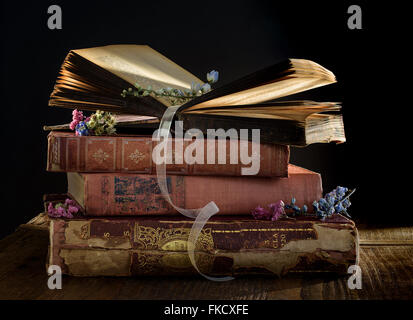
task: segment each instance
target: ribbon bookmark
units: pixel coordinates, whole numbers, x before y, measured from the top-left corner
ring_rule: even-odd
[[[211,217],[219,211],[219,209],[213,201],[210,202],[202,208],[194,209],[186,209],[178,207],[171,200],[167,186],[166,177],[166,165],[167,155],[166,153],[168,141],[170,134],[171,125],[175,114],[180,107],[181,106],[172,106],[167,108],[160,122],[159,128],[157,132],[157,139],[163,143],[164,143],[164,160],[156,158],[156,163],[157,181],[163,196],[171,206],[183,215],[190,218],[195,219],[190,232],[188,240],[187,251],[191,262],[193,266],[201,275],[209,280],[216,281],[226,281],[234,279],[233,277],[211,277],[204,274],[200,271],[196,264],[195,257],[195,245],[202,229],[209,219]]]

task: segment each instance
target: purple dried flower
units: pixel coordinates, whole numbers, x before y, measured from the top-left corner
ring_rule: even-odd
[[[50,202],[48,206],[48,213],[50,217],[59,218],[57,217],[74,218],[73,214],[77,213],[80,209],[80,206],[77,205],[75,201],[70,199],[71,198],[67,198],[64,203],[58,203],[54,205]]]
[[[68,213],[73,214],[78,212],[79,210],[79,208],[75,206],[71,205],[69,205],[67,211]]]
[[[66,211],[64,207],[62,206],[60,206],[56,208],[57,212],[58,215],[60,216],[64,216],[66,213]]]
[[[52,213],[54,211],[54,207],[52,203],[50,202],[48,206],[48,212]]]
[[[69,198],[66,198],[65,203],[66,206],[76,206],[76,205],[75,201]]]
[[[284,206],[284,202],[281,200],[277,201],[279,202],[269,204],[268,206],[269,210],[265,209],[264,208],[259,206],[252,211],[252,214],[255,219],[262,220],[270,220],[275,221],[277,220],[284,215],[285,215]]]
[[[50,202],[48,206],[48,215],[52,217],[58,217],[58,215],[57,211],[51,202]]]
[[[62,215],[62,217],[69,218],[73,218],[72,212],[71,214],[70,212],[65,210],[65,211]]]
[[[272,213],[271,221],[275,221],[277,220],[285,214],[284,207],[285,206],[283,201],[281,200],[278,201],[278,202],[270,204],[269,207]]]
[[[253,217],[258,220],[269,220],[271,216],[272,213],[269,211],[259,206],[258,206],[251,212]]]

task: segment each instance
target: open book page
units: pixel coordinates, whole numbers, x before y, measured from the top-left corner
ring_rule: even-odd
[[[234,105],[241,105],[258,103],[275,99],[325,85],[332,83],[326,79],[314,78],[308,77],[310,78],[289,78],[285,80],[264,85],[228,95],[207,101],[200,103],[189,108],[184,112],[189,112],[192,110],[197,110],[210,107],[219,106],[224,107]]]
[[[153,90],[157,90],[169,87],[179,89],[190,89],[192,82],[202,84],[204,83],[192,74],[148,46],[144,45],[109,45],[111,46],[98,47],[85,49],[71,50],[75,53],[88,60],[128,82],[132,87],[136,83],[145,88],[151,86]],[[160,99],[167,105],[170,105],[165,99]]]
[[[309,60],[301,59],[290,59],[291,67],[283,73],[274,76],[274,78],[268,81],[250,88],[245,88],[239,91],[233,89],[237,89],[232,87],[232,92],[224,93],[220,96],[192,105],[183,111],[189,113],[195,110],[199,110],[207,108],[216,107],[240,106],[244,105],[260,103],[266,101],[273,100],[336,82],[334,74],[330,71],[316,63]]]

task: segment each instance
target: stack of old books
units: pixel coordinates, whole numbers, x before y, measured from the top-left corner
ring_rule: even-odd
[[[309,101],[264,102],[336,81],[331,72],[308,60],[288,60],[190,100],[179,109],[174,119],[182,120],[184,129],[196,128],[205,133],[210,129],[261,129],[260,143],[249,141],[242,145],[249,150],[259,150],[257,170],[254,175],[243,175],[243,169],[253,165],[239,161],[230,163],[229,150],[235,146],[238,159],[242,157],[241,140],[216,139],[202,146],[202,156],[194,163],[168,163],[166,182],[172,204],[182,208],[199,208],[214,200],[220,211],[205,224],[195,245],[195,259],[200,272],[213,276],[245,274],[284,274],[290,272],[327,272],[346,273],[348,266],[355,264],[357,257],[357,232],[353,222],[337,213],[322,219],[315,214],[312,203],[323,197],[321,176],[317,173],[289,164],[290,145],[304,146],[316,142],[345,141],[341,115],[323,113],[340,109],[335,103],[318,103]],[[154,141],[150,133],[159,126],[159,119],[171,104],[165,96],[139,93],[140,86],[150,86],[149,92],[168,86],[182,91],[203,82],[147,46],[109,46],[71,51],[64,62],[50,100],[50,105],[94,111],[100,109],[117,113],[117,134],[78,136],[65,125],[49,127],[47,171],[67,173],[68,193],[63,195],[45,195],[45,208],[55,208],[58,203],[69,203],[77,208],[69,216],[52,217],[50,225],[50,245],[48,265],[58,265],[66,275],[89,276],[170,275],[196,273],[187,253],[189,235],[194,220],[181,215],[166,199],[159,186],[153,152],[160,141]],[[268,220],[256,220],[250,213],[258,207],[265,207],[280,200],[289,203],[293,197],[297,207],[308,207],[307,212],[288,218],[284,216]],[[219,143],[226,147],[226,163],[210,163],[207,157],[219,158]],[[172,148],[173,158],[185,158],[183,154],[192,141],[184,141],[182,149]],[[136,82],[138,91],[127,98],[120,93]]]

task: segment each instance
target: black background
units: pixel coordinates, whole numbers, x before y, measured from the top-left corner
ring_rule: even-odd
[[[0,237],[10,233],[20,224],[42,211],[42,194],[47,193],[65,192],[66,182],[64,174],[46,172],[46,133],[41,129],[44,124],[68,123],[72,111],[48,107],[47,103],[61,63],[70,49],[128,43],[149,45],[202,79],[208,71],[215,69],[220,72],[220,85],[289,57],[315,60],[335,73],[339,83],[307,92],[303,96],[310,99],[342,102],[347,142],[341,145],[323,144],[292,150],[291,162],[321,173],[325,192],[339,185],[359,188],[353,198],[351,211],[355,218],[371,222],[396,217],[401,221],[409,221],[409,189],[396,181],[399,175],[408,183],[408,150],[410,137],[403,132],[411,124],[405,115],[409,106],[394,100],[403,95],[401,78],[407,65],[408,52],[400,47],[410,38],[405,28],[397,29],[398,14],[404,11],[399,5],[343,1],[316,2],[242,1],[194,1],[185,3],[172,1],[161,3],[150,1],[78,1],[35,1],[22,4],[12,1],[2,2],[1,70],[2,74],[1,120],[2,198]],[[49,30],[47,26],[47,7],[53,4],[61,5],[63,15],[63,30]],[[347,26],[347,8],[352,4],[359,4],[362,10],[362,30],[350,30]],[[398,146],[398,141],[403,141],[403,149]]]

